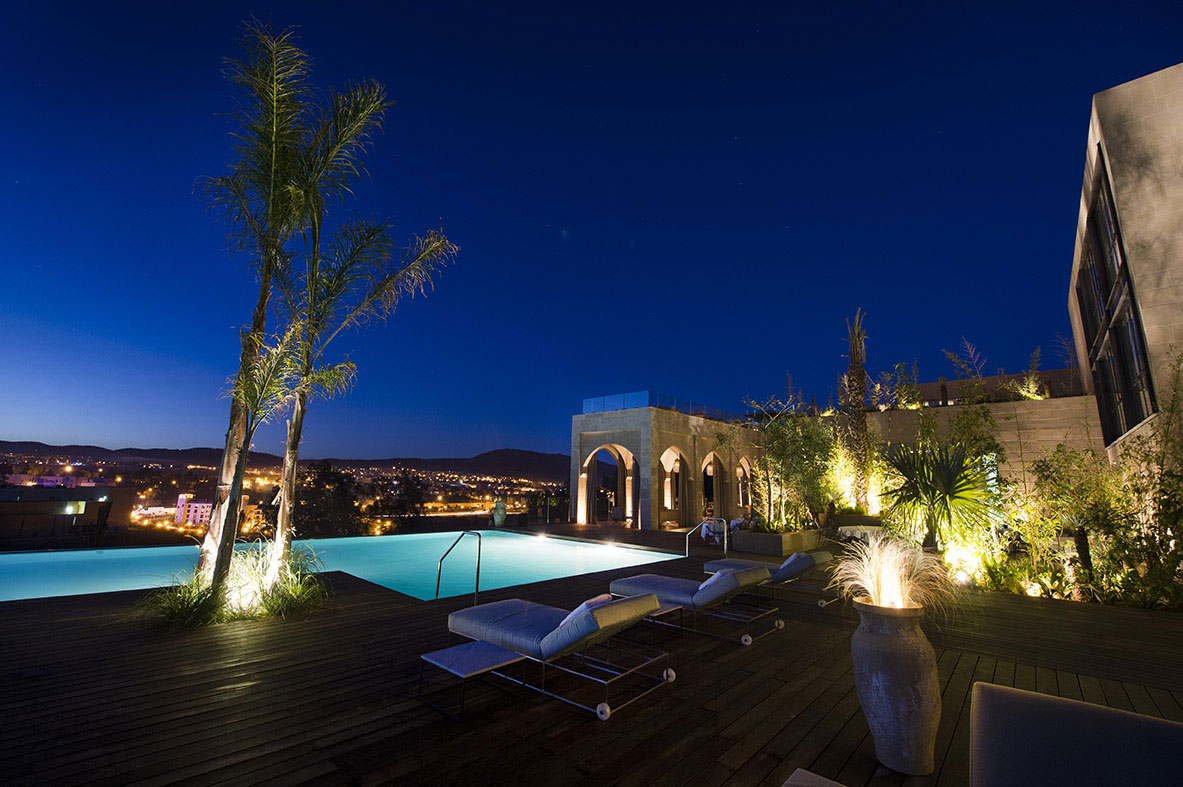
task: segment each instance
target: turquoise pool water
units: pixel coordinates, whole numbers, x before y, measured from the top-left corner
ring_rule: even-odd
[[[192,570],[198,556],[197,546],[179,546],[0,554],[0,601],[159,587],[172,583],[176,575]],[[681,556],[628,547],[496,531],[482,531],[480,588],[485,590],[667,560]],[[328,569],[341,571],[423,600],[434,598],[438,560],[459,535],[455,532],[307,540]],[[472,592],[474,587],[477,539],[467,535],[445,560],[440,590],[441,598]]]

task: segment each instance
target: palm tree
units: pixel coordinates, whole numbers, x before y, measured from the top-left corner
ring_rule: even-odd
[[[440,267],[450,261],[458,249],[437,231],[416,239],[396,258],[388,225],[355,220],[338,229],[324,254],[319,254],[314,265],[310,260],[302,275],[284,290],[285,310],[294,324],[302,326],[298,370],[300,381],[293,400],[293,412],[288,423],[275,538],[267,580],[276,581],[290,551],[300,440],[310,397],[319,394],[329,397],[346,389],[356,370],[351,363],[326,364],[325,353],[331,343],[345,331],[391,314],[402,298],[426,291]]]
[[[247,333],[243,344],[252,343],[251,362],[245,371],[232,379],[231,395],[244,413],[244,428],[226,506],[224,536],[218,544],[212,572],[212,586],[217,588],[224,582],[228,573],[238,528],[242,494],[242,484],[250,445],[258,426],[267,421],[287,404],[299,383],[297,347],[300,326],[294,326],[274,344],[269,346],[260,338]]]
[[[868,479],[870,464],[870,441],[866,413],[867,374],[865,369],[866,347],[866,332],[863,325],[863,316],[859,308],[852,322],[847,320],[849,351],[849,366],[843,382],[842,401],[846,425],[847,440],[854,466],[854,491],[857,505],[866,510],[868,503]]]
[[[356,371],[350,363],[327,364],[324,356],[328,345],[344,331],[390,315],[402,297],[424,292],[441,266],[451,260],[457,249],[441,232],[430,232],[414,241],[399,255],[387,223],[352,218],[326,237],[327,206],[349,194],[353,181],[365,172],[364,160],[374,133],[381,129],[385,112],[391,105],[381,84],[367,82],[330,93],[324,107],[314,110],[305,139],[301,141],[298,170],[291,186],[299,206],[303,268],[277,279],[289,322],[302,327],[299,368],[300,380],[287,430],[275,539],[268,580],[275,581],[290,551],[300,439],[310,396],[318,394],[329,396],[346,390]]]
[[[964,446],[954,445],[923,446],[893,445],[886,452],[886,461],[894,484],[883,493],[890,501],[887,516],[921,524],[925,531],[924,548],[936,548],[938,542],[946,542],[953,534],[964,533],[991,522],[993,513],[993,495],[981,462],[970,454]]]
[[[244,59],[227,63],[227,77],[238,87],[239,99],[234,162],[226,175],[204,179],[199,184],[213,207],[221,212],[231,227],[230,248],[246,255],[260,285],[249,331],[243,331],[238,378],[246,379],[255,362],[255,357],[265,334],[268,308],[274,278],[283,272],[289,260],[285,248],[297,223],[290,184],[297,161],[295,141],[304,135],[304,115],[307,102],[307,55],[294,45],[291,30],[275,35],[256,22],[250,22],[243,41]],[[239,505],[233,489],[240,489],[246,460],[239,456],[248,426],[248,414],[239,397],[232,397],[229,422],[219,471],[213,509],[201,552],[201,569],[208,570],[227,542],[227,522],[236,524],[233,514]]]

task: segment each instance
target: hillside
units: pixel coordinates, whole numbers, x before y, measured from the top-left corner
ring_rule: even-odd
[[[336,467],[392,469],[404,468],[413,470],[527,478],[532,480],[561,482],[569,479],[569,456],[562,454],[548,454],[518,449],[498,449],[467,458],[416,458],[352,459],[332,458],[328,460]],[[91,445],[51,445],[34,441],[0,441],[0,453],[27,457],[99,461],[126,464],[154,463],[177,466],[192,465],[216,467],[221,458],[221,449],[198,447],[185,449],[137,448],[110,449]],[[279,467],[282,457],[267,453],[251,452],[250,465],[257,468]],[[320,460],[307,457],[301,464]]]

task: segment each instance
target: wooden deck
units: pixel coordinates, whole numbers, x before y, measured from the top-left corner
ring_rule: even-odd
[[[1183,616],[987,594],[975,595],[962,613],[929,629],[937,654],[944,702],[937,746],[938,772],[930,778],[907,778],[878,766],[853,685],[848,641],[856,618],[839,603],[824,610],[802,593],[779,601],[788,628],[745,648],[694,634],[665,638],[678,680],[604,722],[536,694],[517,699],[485,686],[470,693],[471,719],[457,724],[414,700],[419,653],[460,642],[446,632],[446,614],[471,602],[470,596],[424,603],[343,574],[333,574],[336,595],[331,607],[304,621],[259,621],[167,635],[126,619],[139,592],[0,603],[0,781],[12,784],[311,784],[779,785],[798,766],[847,784],[965,784],[968,769],[969,689],[974,681],[990,681],[1183,721]],[[638,572],[633,568],[481,593],[482,602],[518,596],[567,608],[605,589],[609,579]],[[661,563],[660,572],[699,579],[705,550],[697,546],[691,558]],[[682,537],[621,531],[613,537],[678,549]],[[590,536],[592,528],[566,528]]]

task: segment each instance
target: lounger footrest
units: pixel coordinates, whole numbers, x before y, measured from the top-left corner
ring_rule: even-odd
[[[522,655],[483,641],[474,641],[421,655],[423,660],[457,677],[464,679],[478,676],[525,659]]]

